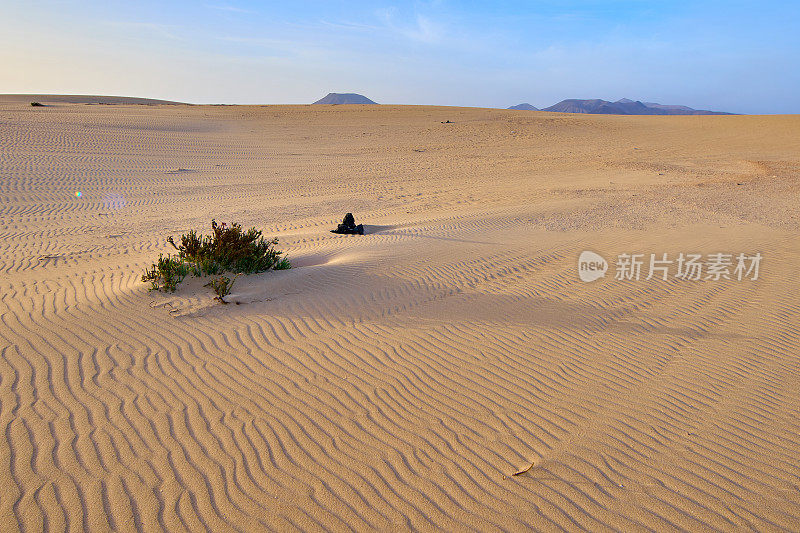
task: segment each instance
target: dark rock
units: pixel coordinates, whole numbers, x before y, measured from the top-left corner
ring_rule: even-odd
[[[342,223],[338,224],[337,229],[331,231],[332,233],[345,234],[354,234],[363,235],[364,231],[363,224],[356,225],[352,213],[347,213],[344,218]]]

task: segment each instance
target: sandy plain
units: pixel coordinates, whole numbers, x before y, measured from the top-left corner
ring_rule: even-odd
[[[33,109],[27,101],[0,98],[0,517],[3,530],[448,530],[800,530],[800,134],[799,116],[588,116],[466,108],[398,106],[253,106],[93,105],[59,102]],[[143,269],[169,248],[164,238],[194,229],[207,231],[211,218],[262,228],[288,253],[294,269],[239,278],[228,306],[214,302],[200,280],[188,279],[174,295],[151,293],[140,279]],[[761,253],[759,279],[644,280],[614,280],[614,261],[621,253],[666,254]],[[613,263],[605,279],[586,284],[578,278],[577,259],[582,250],[593,250]],[[347,210],[368,227],[364,237],[330,234]]]

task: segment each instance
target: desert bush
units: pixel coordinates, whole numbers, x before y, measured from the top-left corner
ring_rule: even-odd
[[[142,277],[142,281],[151,283],[151,290],[159,290],[165,292],[174,292],[179,284],[185,277],[189,271],[189,266],[179,258],[168,255],[160,254],[158,261],[145,271]]]
[[[238,275],[263,272],[272,269],[276,270],[287,269],[291,267],[287,258],[282,256],[283,252],[275,250],[278,239],[264,240],[261,231],[254,228],[244,231],[238,223],[229,225],[212,220],[211,225],[212,231],[211,235],[199,235],[193,230],[181,236],[179,245],[171,236],[166,240],[178,251],[177,256],[160,256],[158,262],[144,272],[142,280],[151,282],[151,290],[159,290],[171,293],[189,272],[194,276],[215,275],[230,272]],[[222,279],[230,279],[224,276],[206,285],[217,291],[220,300],[229,293],[233,281],[223,283]],[[228,290],[221,296],[218,289],[223,291]]]
[[[225,296],[229,295],[236,279],[240,274],[236,274],[233,279],[223,275],[218,278],[213,279],[204,286],[211,287],[213,291],[218,295],[214,298],[225,304],[229,303],[224,300]]]
[[[182,236],[178,246],[172,237],[167,240],[178,252],[179,257],[195,267],[194,271],[203,274],[214,274],[226,271],[245,274],[261,272],[274,268],[278,264],[284,264],[280,257],[282,253],[272,248],[278,241],[277,239],[267,240],[262,237],[262,232],[254,228],[244,231],[239,224],[234,223],[229,226],[225,223],[218,224],[212,219],[212,235],[199,236],[194,230]]]

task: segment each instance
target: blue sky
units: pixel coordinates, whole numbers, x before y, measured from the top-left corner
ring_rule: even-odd
[[[250,0],[144,1],[0,0],[0,93],[56,93],[132,95],[204,103],[308,103],[330,92],[359,92],[381,103],[506,107],[525,101],[542,108],[565,98],[635,99],[744,113],[800,113],[800,2],[577,1],[413,2],[266,2]]]

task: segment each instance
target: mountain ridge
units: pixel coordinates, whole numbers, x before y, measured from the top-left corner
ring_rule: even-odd
[[[192,105],[183,102],[139,97],[92,95],[52,94],[33,94],[16,93],[12,94],[0,94],[0,102],[37,102],[53,104],[122,105]]]
[[[735,113],[695,109],[682,105],[667,105],[650,102],[635,101],[625,98],[613,102],[600,99],[566,99],[551,106],[541,109],[541,111],[572,113],[599,114],[637,115],[731,115]],[[530,104],[521,104],[509,107],[509,109],[527,110]]]

